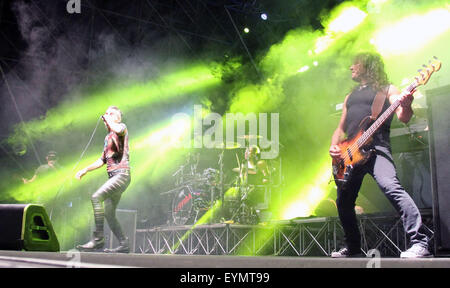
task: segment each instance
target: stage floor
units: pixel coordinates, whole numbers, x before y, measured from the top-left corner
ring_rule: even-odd
[[[68,268],[76,267],[83,268],[129,268],[133,267],[148,268],[211,268],[240,269],[257,268],[261,269],[274,268],[450,268],[450,258],[403,259],[397,258],[368,258],[334,259],[327,257],[298,257],[276,256],[248,256],[204,255],[164,255],[142,254],[118,254],[96,253],[80,253],[75,250],[65,252],[38,252],[16,251],[0,251],[0,268],[49,268],[53,267]]]

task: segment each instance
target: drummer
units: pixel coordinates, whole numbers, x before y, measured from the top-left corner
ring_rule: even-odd
[[[248,184],[260,185],[269,183],[270,175],[270,171],[266,161],[260,159],[261,155],[259,147],[255,145],[253,145],[246,149],[245,154],[245,161],[242,165],[241,174],[241,179],[245,179],[245,175],[248,175]]]

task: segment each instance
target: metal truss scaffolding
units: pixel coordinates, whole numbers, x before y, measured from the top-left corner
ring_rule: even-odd
[[[265,225],[214,224],[206,225],[168,226],[149,229],[138,229],[136,236],[137,253],[160,254],[213,255],[263,255],[286,256],[329,256],[332,252],[337,250],[344,245],[342,228],[338,217],[317,217],[275,222]],[[360,215],[358,217],[362,239],[362,249],[367,254],[370,250],[377,249],[381,256],[398,256],[403,250],[407,249],[409,244],[403,229],[402,222],[398,216],[380,215]],[[433,240],[432,219],[431,214],[423,214],[423,225],[425,233]]]

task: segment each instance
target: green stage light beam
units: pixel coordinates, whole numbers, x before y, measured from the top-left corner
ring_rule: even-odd
[[[209,65],[204,64],[193,64],[182,70],[174,72],[154,80],[144,83],[124,84],[113,83],[104,88],[97,88],[97,91],[92,92],[88,95],[78,95],[75,100],[68,101],[63,103],[57,107],[49,110],[44,119],[38,119],[19,124],[15,128],[15,132],[8,139],[9,144],[13,145],[17,143],[27,143],[28,139],[24,134],[25,130],[29,135],[31,140],[39,139],[56,133],[73,125],[77,127],[84,127],[103,114],[107,107],[113,104],[121,108],[124,113],[130,112],[134,109],[164,101],[172,101],[184,95],[217,86],[221,83],[220,76],[216,70],[213,75]],[[84,111],[81,113],[76,113],[73,111]]]
[[[190,132],[189,124],[179,120],[171,122],[163,122],[150,132],[139,137],[134,141],[130,141],[131,153],[131,161],[133,179],[124,196],[128,198],[137,196],[132,186],[146,178],[146,181],[153,181],[165,173],[172,163],[187,152],[183,149],[178,149],[174,146],[183,135]],[[73,179],[76,171],[91,164],[99,158],[99,153],[85,157],[75,169],[67,163],[77,162],[75,158],[66,160],[62,169],[48,173],[39,177],[33,182],[26,185],[22,184],[13,187],[1,196],[9,196],[22,203],[43,203],[48,209],[53,210],[55,204],[61,205],[60,201],[55,198],[63,199],[74,196],[74,193],[81,193],[86,196],[84,191],[92,194],[101,184],[101,178],[107,178],[102,168],[91,172],[80,181]],[[69,241],[80,231],[86,228],[92,217],[90,209],[89,197],[83,197],[83,205],[79,207],[72,207],[71,214],[74,221],[63,223],[64,219],[52,218],[57,235],[64,235],[65,241]],[[171,156],[167,157],[169,151],[173,152]],[[161,165],[161,161],[165,161],[166,165]]]
[[[171,251],[177,251],[177,250],[183,243],[192,233],[197,227],[201,225],[208,224],[211,219],[212,219],[213,215],[219,211],[222,205],[222,201],[221,200],[217,200],[211,208],[195,223],[192,226],[182,237],[178,239],[178,240],[171,248],[166,254],[171,254]]]
[[[284,202],[290,204],[283,206],[275,207],[270,210],[273,211],[280,210],[280,215],[278,220],[287,220],[299,217],[307,217],[312,216],[313,212],[319,203],[327,196],[329,188],[329,183],[331,175],[331,166],[330,161],[324,161],[321,168],[317,170],[316,175],[307,183],[302,183],[293,188],[290,188]],[[252,231],[253,235],[245,238],[240,246],[236,255],[247,255],[258,254],[257,252],[263,249],[269,240],[270,241],[274,236],[275,230],[278,227],[276,221],[267,225],[261,225]],[[250,252],[248,247],[252,247],[254,242],[255,245]]]
[[[282,208],[281,219],[290,219],[298,217],[308,217],[312,215],[314,210],[320,202],[322,200],[327,196],[332,174],[330,161],[327,159],[317,171],[315,177],[306,183],[304,183],[299,187],[293,189],[296,193],[290,196],[291,198],[286,202],[290,204]]]
[[[218,85],[220,81],[212,75],[207,67],[197,65],[181,71],[168,75],[144,85],[139,84],[118,90],[104,91],[96,95],[91,95],[86,102],[66,103],[59,107],[50,111],[45,119],[32,121],[22,124],[22,128],[33,132],[36,139],[44,138],[46,133],[55,133],[70,123],[80,121],[77,125],[83,125],[89,121],[90,116],[103,113],[105,108],[103,102],[109,100],[119,103],[130,97],[123,97],[131,93],[139,98],[133,105],[123,106],[123,111],[158,101],[162,99],[169,98]],[[9,189],[2,196],[10,197],[20,202],[36,202],[45,203],[52,202],[56,195],[63,197],[80,189],[87,191],[95,191],[95,188],[88,187],[100,179],[101,172],[95,171],[81,182],[73,179],[74,173],[70,164],[67,167],[40,177],[35,181],[26,185],[17,185]],[[160,163],[163,156],[168,148],[167,143],[159,141],[159,145],[166,148],[151,151],[158,157],[146,157],[142,155],[135,159],[149,159],[139,164],[137,171],[143,171],[153,164]],[[86,226],[90,217],[79,211],[76,215],[77,223],[72,223],[75,230]],[[78,168],[87,166],[100,157],[95,155],[86,157],[78,166]],[[150,179],[155,179],[168,169],[166,165],[166,169],[152,169]],[[136,154],[139,154],[140,145],[139,141],[130,141],[130,147],[137,143]],[[177,157],[181,157],[181,151],[170,161],[165,160],[166,164],[172,163]],[[174,127],[173,125],[165,131],[175,129],[175,135],[182,126]],[[144,177],[145,172],[135,174],[136,180]],[[75,108],[84,113],[65,113]],[[67,159],[67,163],[74,163],[75,159]],[[76,235],[76,230],[66,233]],[[55,221],[57,228],[60,221]],[[154,140],[155,136],[150,140]]]
[[[442,9],[434,9],[423,14],[410,15],[394,23],[382,28],[375,32],[371,42],[383,56],[388,56],[406,54],[416,51],[420,49],[449,30],[450,28],[450,9],[440,8]]]
[[[336,41],[345,34],[355,29],[366,19],[367,13],[361,10],[355,6],[351,3],[344,3],[335,8],[332,13],[328,20],[324,21],[323,25],[326,27],[324,36],[320,37],[316,40],[314,52],[315,54],[319,54],[323,52],[328,48]]]
[[[148,133],[141,136],[130,144],[130,149],[135,155],[136,161],[133,165],[135,166],[133,176],[134,180],[130,186],[131,188],[141,180],[151,182],[157,179],[163,175],[172,167],[171,164],[187,153],[187,149],[179,148],[180,142],[182,138],[191,133],[191,122],[184,119],[178,119],[180,120],[164,122],[157,128]]]
[[[219,199],[215,201],[212,207],[206,211],[206,213],[201,217],[197,221],[179,240],[173,247],[172,245],[171,251],[175,251],[192,233],[195,228],[201,225],[207,224],[214,219],[213,217],[222,211],[222,200]],[[224,198],[226,202],[228,198],[229,199],[237,199],[239,195],[239,191],[237,187],[232,187],[224,192]],[[234,222],[231,220],[230,218],[231,222]]]
[[[260,64],[264,73],[267,77],[265,82],[256,84],[252,84],[240,85],[236,91],[233,91],[234,97],[229,109],[231,113],[241,112],[246,113],[251,112],[270,111],[277,108],[285,99],[283,83],[290,77],[296,74],[309,71],[317,59],[311,59],[323,53],[346,34],[355,30],[364,22],[368,14],[360,9],[352,3],[343,3],[334,9],[330,16],[322,21],[325,28],[324,31],[298,30],[289,31],[281,42],[271,46],[268,53],[262,57]]]
[[[76,171],[67,162],[62,164],[62,168],[58,169],[37,177],[35,181],[27,184],[16,184],[2,194],[6,197],[10,197],[20,202],[33,202],[38,200],[42,203],[45,203],[58,195],[59,190],[76,189],[85,184],[89,183],[89,181],[96,177],[92,177],[82,183],[72,180]],[[100,157],[98,156],[89,156],[82,161],[78,167],[87,166]],[[76,162],[76,160],[73,156],[72,163]],[[92,172],[97,175],[99,172]],[[64,190],[62,193],[66,193]]]

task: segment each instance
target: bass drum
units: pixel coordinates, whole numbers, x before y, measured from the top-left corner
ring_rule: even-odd
[[[172,201],[172,220],[175,225],[184,225],[191,224],[195,223],[198,217],[208,210],[210,204],[208,200],[209,194],[202,189],[198,187],[193,187],[190,185],[186,185],[179,188],[176,192]]]
[[[174,224],[179,225],[184,225],[188,222],[191,217],[194,202],[193,199],[194,196],[190,187],[188,186],[183,186],[176,192],[172,201],[172,219]]]

